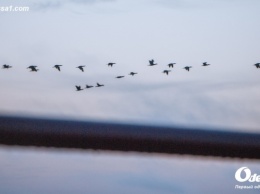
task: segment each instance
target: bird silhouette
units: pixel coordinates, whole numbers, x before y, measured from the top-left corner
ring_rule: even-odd
[[[113,67],[112,66],[115,64],[117,63],[113,63],[111,62],[106,65]]]
[[[88,89],[94,87],[90,85],[86,85],[87,90]]]
[[[191,66],[187,66],[183,68],[188,71],[191,70],[189,69],[193,67]]]
[[[84,90],[80,87],[82,86],[77,86],[76,84],[75,88],[76,86],[76,91],[79,91]]]
[[[153,66],[158,64],[153,62],[155,61],[152,59],[153,60],[149,60],[149,65],[147,66]]]
[[[124,76],[118,76],[115,78],[122,78],[126,76]]]
[[[36,69],[37,66],[33,66],[33,65],[26,68],[29,69],[27,68],[31,69],[31,72],[36,72],[40,69]]]
[[[54,68],[55,68],[59,71],[60,71],[60,67],[63,65],[54,65],[53,69]]]
[[[13,67],[12,66],[4,64],[2,68],[4,69],[8,69]]]
[[[175,66],[173,65],[177,63],[170,63],[168,64],[169,68],[173,68]]]
[[[206,63],[208,62],[203,62],[203,65],[201,66],[209,66],[211,64]]]
[[[165,70],[161,73],[165,73],[167,76],[171,70]]]
[[[260,68],[260,63],[257,63],[253,65],[257,67],[255,68]]]
[[[105,85],[97,83],[96,87],[103,87]]]
[[[135,76],[133,75],[138,74],[134,72],[130,72],[130,74],[129,75]]]
[[[83,67],[84,67],[86,66],[79,66],[75,68],[79,68],[83,73],[84,71]]]

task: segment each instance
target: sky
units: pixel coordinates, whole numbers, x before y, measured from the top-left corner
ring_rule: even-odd
[[[176,125],[209,128],[218,128],[226,130],[243,130],[259,132],[260,117],[260,107],[258,100],[260,96],[259,83],[260,69],[256,69],[253,65],[260,61],[259,56],[260,45],[258,43],[260,36],[260,28],[258,24],[259,13],[258,11],[259,1],[253,0],[246,1],[238,0],[217,1],[209,0],[190,1],[146,0],[137,1],[105,0],[89,0],[43,1],[0,1],[1,6],[27,6],[31,9],[27,12],[0,12],[1,31],[0,60],[2,64],[10,64],[14,68],[6,70],[1,69],[0,73],[1,81],[0,113],[4,115],[26,115],[30,116],[86,120],[109,121],[128,123],[154,124],[171,126]],[[93,88],[79,92],[75,92],[75,85],[96,85],[97,81],[106,85],[102,88]],[[172,61],[177,63],[168,76],[162,73]],[[30,65],[37,65],[40,72],[32,73],[26,68]],[[152,67],[147,66],[152,58],[159,65]],[[60,73],[52,67],[56,64],[63,65]],[[86,65],[84,74],[75,67]],[[113,68],[107,67],[107,62],[116,62]],[[182,68],[186,66],[192,66],[190,73]],[[129,76],[130,71],[139,72],[136,76]],[[206,61],[212,65],[206,67],[200,66]],[[115,79],[120,75],[126,76],[121,79]]]
[[[259,13],[260,0],[135,0],[39,0],[35,1],[23,0],[0,0],[0,6],[29,6],[29,12],[0,12],[0,65],[7,64],[11,65],[12,69],[0,69],[0,115],[22,116],[80,120],[87,121],[103,121],[139,124],[197,127],[208,129],[216,129],[259,133],[260,119],[260,70],[252,65],[260,62],[260,36]],[[235,189],[234,173],[240,166],[247,166],[260,175],[259,161],[215,159],[173,156],[157,156],[115,153],[43,151],[27,149],[0,147],[0,191],[7,193],[56,193],[71,188],[83,194],[86,190],[84,180],[90,181],[91,185],[87,191],[94,193],[114,193],[113,187],[121,194],[127,188],[130,193],[215,193],[238,193]],[[75,86],[96,85],[97,82],[104,84],[102,88],[93,88],[77,92]],[[172,61],[176,63],[168,76],[162,73]],[[39,72],[29,72],[28,65],[38,65]],[[147,65],[152,58],[158,65],[151,67]],[[52,67],[56,64],[63,65],[60,72]],[[95,185],[99,181],[104,185],[104,191]],[[52,184],[51,179],[59,179],[59,186]],[[84,73],[75,67],[85,65]],[[186,66],[193,66],[189,72],[182,68]],[[117,63],[111,68],[106,65],[110,62]],[[202,62],[209,62],[210,66],[202,67]],[[139,73],[134,76],[127,75],[132,71]],[[126,76],[121,79],[115,79],[120,75]],[[199,173],[201,180],[196,179]],[[250,193],[259,193],[255,190]]]

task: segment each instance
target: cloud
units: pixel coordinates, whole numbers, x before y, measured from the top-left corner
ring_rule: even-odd
[[[60,8],[66,4],[75,4],[88,5],[92,5],[98,3],[114,2],[116,0],[65,0],[63,1],[59,0],[56,0],[52,1],[37,1],[37,3],[34,3],[33,6],[35,9],[36,10],[43,10],[56,9]]]
[[[206,7],[206,8],[219,6],[224,5],[224,6],[229,5],[234,6],[234,4],[248,4],[249,1],[237,0],[217,0],[219,1],[211,0],[199,0],[195,1],[191,0],[154,0],[153,2],[158,5],[161,5],[168,8],[201,8]],[[249,0],[252,2],[257,2],[257,0]]]
[[[33,4],[34,9],[37,10],[45,10],[43,11],[50,9],[56,9],[61,7],[62,5],[63,4],[59,1],[44,1],[42,2],[38,2]]]

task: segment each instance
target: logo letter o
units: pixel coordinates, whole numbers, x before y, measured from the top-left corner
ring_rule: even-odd
[[[236,171],[235,176],[236,180],[240,182],[244,182],[248,180],[250,178],[251,174],[251,170],[248,168],[246,167],[242,167],[240,168]],[[246,174],[245,178],[241,178],[241,174],[243,170]]]

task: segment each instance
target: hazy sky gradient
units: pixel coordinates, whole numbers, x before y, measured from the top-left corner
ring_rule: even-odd
[[[169,125],[179,125],[233,128],[237,130],[244,129],[255,131],[259,129],[260,106],[258,102],[260,97],[259,82],[260,71],[253,66],[259,59],[260,46],[258,41],[260,37],[260,29],[258,19],[260,15],[258,9],[260,2],[255,0],[245,1],[177,1],[158,0],[151,1],[91,0],[87,1],[79,0],[58,1],[1,1],[1,5],[30,6],[30,12],[0,12],[0,20],[3,30],[0,31],[1,43],[1,50],[0,57],[1,63],[13,65],[13,69],[0,71],[2,96],[0,113],[5,114],[25,114],[29,115],[93,120],[104,120],[126,122],[155,123]],[[80,92],[75,92],[75,85],[96,84],[96,81],[105,84],[105,88],[94,88]],[[177,62],[176,66],[168,76],[161,74],[169,62]],[[38,65],[40,71],[36,73],[29,73],[26,67],[30,65]],[[149,59],[154,59],[160,65],[153,67],[147,67]],[[51,67],[56,64],[63,64],[61,73]],[[79,65],[86,65],[86,72],[82,73],[75,67]],[[105,66],[109,61],[118,63],[112,68]],[[134,77],[127,76],[130,71],[135,71],[139,74]],[[186,65],[193,67],[189,73],[182,69]],[[207,61],[212,65],[208,67],[201,67],[203,61]],[[126,75],[121,81],[114,78],[119,75]]]

